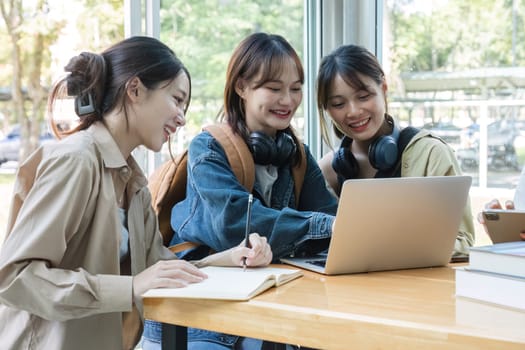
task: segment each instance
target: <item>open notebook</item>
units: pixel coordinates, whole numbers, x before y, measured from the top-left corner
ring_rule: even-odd
[[[200,269],[209,276],[203,282],[191,284],[183,288],[165,288],[151,289],[144,294],[143,297],[162,297],[185,298],[215,299],[230,300],[248,300],[255,296],[272,287],[277,287],[303,275],[299,269],[293,269],[270,267],[247,268],[244,272],[242,268],[236,267],[224,267],[208,266]]]
[[[470,176],[436,176],[434,177],[417,177],[347,180],[343,185],[331,240],[327,254],[302,258],[281,258],[282,262],[325,274],[341,274],[447,265],[451,257],[459,226],[468,197],[471,180]]]

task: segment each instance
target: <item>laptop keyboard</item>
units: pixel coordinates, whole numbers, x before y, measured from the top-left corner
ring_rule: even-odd
[[[324,267],[325,267],[326,263],[326,260],[309,260],[306,262],[317,266]]]

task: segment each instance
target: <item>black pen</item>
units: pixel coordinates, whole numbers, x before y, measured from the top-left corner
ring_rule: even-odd
[[[253,201],[253,195],[250,193],[248,198],[247,215],[245,231],[245,247],[250,247],[249,238],[250,227],[251,215],[251,209]],[[243,271],[245,271],[246,267],[246,257],[243,257]]]

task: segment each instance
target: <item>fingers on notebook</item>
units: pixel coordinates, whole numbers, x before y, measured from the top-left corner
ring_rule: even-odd
[[[161,282],[167,285],[163,287],[176,286],[180,284],[186,285],[190,283],[200,282],[208,276],[200,270],[198,268],[187,262],[182,260],[169,260],[167,261],[160,261],[154,265],[153,264],[154,269],[152,272],[153,276],[157,279],[157,283]]]
[[[178,288],[186,286],[191,283],[200,282],[207,278],[207,275],[191,264],[182,260],[170,260],[168,261],[160,261],[133,277],[133,294],[135,298],[139,298],[144,293],[148,290],[154,288]]]

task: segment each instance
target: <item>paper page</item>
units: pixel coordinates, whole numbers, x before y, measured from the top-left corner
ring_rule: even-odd
[[[195,283],[183,288],[162,288],[150,290],[143,295],[145,297],[174,297],[193,298],[214,299],[237,300],[246,300],[253,296],[252,292],[256,291],[261,292],[275,284],[275,275],[283,272],[300,271],[296,270],[284,269],[268,267],[260,268],[248,268],[244,271],[238,267],[221,267],[210,266],[200,269],[208,275],[207,279],[199,283]],[[264,282],[270,280],[269,284]],[[265,287],[260,289],[261,285]]]

